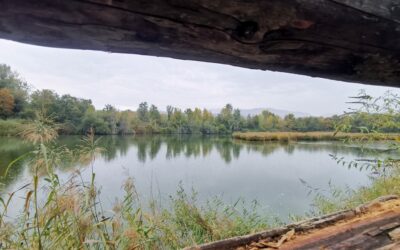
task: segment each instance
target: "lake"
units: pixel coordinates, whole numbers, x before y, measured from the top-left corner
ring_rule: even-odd
[[[332,155],[343,157],[347,160],[366,158],[372,154],[369,150],[339,142],[301,142],[285,144],[275,143],[252,143],[235,140],[229,137],[179,136],[106,136],[101,138],[101,146],[107,149],[95,160],[94,169],[96,176],[96,183],[101,186],[102,201],[111,206],[117,196],[121,197],[123,193],[122,185],[129,175],[133,178],[142,200],[147,201],[152,197],[167,205],[170,195],[175,194],[180,185],[190,192],[192,188],[198,192],[198,202],[203,203],[207,200],[217,197],[228,203],[235,203],[240,197],[249,203],[256,199],[261,210],[285,219],[290,214],[303,214],[310,210],[313,196],[309,194],[310,186],[322,191],[329,188],[329,183],[334,186],[356,188],[370,183],[371,170],[349,169],[333,160]],[[14,159],[32,149],[32,146],[16,138],[0,138],[0,175],[4,175],[8,164]],[[26,162],[20,162],[10,169],[8,175],[2,179],[1,195],[16,189],[31,181],[31,171]],[[90,179],[90,166],[70,166],[58,169],[60,176],[66,180],[77,168],[81,170],[84,177]],[[57,139],[57,144],[73,148],[79,143],[80,136],[64,136]],[[21,198],[13,207],[24,204]]]

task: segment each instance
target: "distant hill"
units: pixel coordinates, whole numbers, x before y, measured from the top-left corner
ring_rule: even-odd
[[[285,116],[288,114],[292,113],[293,114],[297,117],[304,117],[311,116],[310,114],[302,112],[292,111],[278,109],[270,108],[254,108],[252,109],[240,109],[241,113],[241,115],[245,117],[249,115],[253,116],[262,113],[262,111],[267,110],[283,118]],[[214,115],[219,114],[221,109],[212,109],[210,110]]]

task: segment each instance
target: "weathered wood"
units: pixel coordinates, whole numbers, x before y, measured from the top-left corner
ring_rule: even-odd
[[[22,42],[55,47],[100,50],[114,52],[142,54],[221,63],[256,69],[281,71],[340,80],[400,87],[400,3],[395,0],[226,0],[89,0],[0,0],[0,37]]]
[[[391,239],[396,241],[400,241],[400,227],[398,227],[396,228],[388,233],[388,234]]]
[[[385,232],[391,232],[393,237],[397,237],[397,231],[391,230],[400,226],[400,200],[398,196],[391,195],[382,197],[353,209],[338,212],[320,217],[310,219],[283,227],[245,236],[241,236],[192,247],[187,248],[186,250],[220,250],[237,249],[241,247],[251,246],[251,243],[262,241],[268,241],[277,238],[289,231],[294,229],[296,234],[305,235],[310,234],[310,237],[302,239],[297,242],[284,245],[279,249],[321,249],[321,247],[328,246],[332,249],[373,249],[394,243]],[[394,211],[385,207],[388,201],[397,206]],[[353,220],[355,221],[347,224],[344,222]],[[322,233],[318,234],[320,229]]]

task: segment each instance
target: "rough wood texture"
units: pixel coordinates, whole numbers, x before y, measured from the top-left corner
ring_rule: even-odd
[[[363,249],[367,250],[387,247],[392,250],[391,246],[398,246],[400,242],[398,238],[400,225],[400,200],[398,196],[385,196],[366,204],[353,209],[342,211],[317,218],[307,220],[280,228],[269,230],[254,234],[227,239],[206,244],[187,248],[186,250],[220,250],[239,249],[243,250],[252,249],[270,249],[262,245],[262,242],[276,242],[282,235],[291,230],[295,230],[295,238],[279,247],[280,250],[309,249]]]
[[[227,64],[256,69],[280,71],[341,80],[400,87],[400,4],[398,0],[228,0],[55,0],[0,0],[0,38],[46,46],[98,50],[115,52],[162,56]]]

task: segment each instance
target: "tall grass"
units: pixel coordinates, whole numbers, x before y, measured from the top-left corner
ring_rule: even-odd
[[[0,136],[16,136],[20,133],[25,130],[27,124],[26,121],[23,120],[13,119],[4,120],[0,119]]]
[[[311,212],[311,216],[326,214],[346,209],[353,208],[382,196],[389,195],[396,195],[400,196],[400,170],[398,167],[390,170],[389,171],[393,172],[388,175],[382,175],[375,177],[370,185],[355,189],[348,189],[338,188],[331,185],[330,188],[323,193],[321,192],[315,194],[313,204],[313,209]]]
[[[400,135],[399,134],[357,133],[331,132],[236,132],[233,134],[233,138],[242,140],[253,141],[280,141],[284,142],[293,141],[329,141],[352,140],[364,141],[369,140],[393,140],[400,139]]]
[[[400,96],[389,91],[382,96],[377,98],[367,95],[365,91],[360,91],[359,95],[351,98],[351,103],[359,107],[354,108],[350,108],[351,112],[346,115],[342,123],[337,126],[337,130],[342,134],[344,139],[364,145],[372,140],[392,140],[385,143],[386,149],[384,151],[394,153],[384,158],[380,157],[369,159],[365,159],[347,160],[343,157],[332,156],[334,160],[349,168],[368,169],[373,170],[370,176],[371,184],[357,189],[343,189],[330,185],[329,189],[323,192],[318,191],[315,195],[314,202],[314,209],[312,215],[317,215],[329,213],[339,210],[351,208],[382,196],[392,194],[400,196],[400,158],[398,157],[400,152],[400,134],[386,134],[382,132],[388,127],[393,127],[398,128],[400,124],[397,117],[400,112]],[[352,120],[367,114],[374,114],[377,119],[369,120],[369,126],[374,129],[368,130],[365,126],[353,127]],[[355,128],[362,133],[356,134],[342,133],[354,130]]]
[[[217,199],[213,200],[202,206],[198,205],[196,192],[186,192],[181,186],[175,195],[171,196],[171,207],[164,207],[155,201],[148,205],[142,203],[137,192],[132,178],[128,178],[123,185],[125,195],[115,202],[112,211],[105,211],[100,196],[100,187],[95,183],[96,176],[93,170],[97,155],[104,149],[100,149],[92,131],[82,140],[82,144],[76,151],[71,151],[63,147],[54,147],[53,142],[57,135],[56,129],[53,125],[52,121],[40,116],[36,121],[27,128],[21,135],[35,145],[35,150],[29,153],[30,168],[33,176],[31,182],[25,186],[9,194],[1,194],[0,203],[0,243],[2,248],[11,249],[174,249],[224,238],[254,232],[268,227],[268,218],[260,217],[256,212],[256,202],[251,209],[246,210],[241,202],[231,205],[227,205]],[[60,180],[56,170],[64,162],[66,158],[91,165],[92,172],[90,180],[84,180],[80,171],[76,171],[67,181]],[[12,207],[12,201],[18,196],[25,200],[22,208]],[[14,218],[9,217],[10,210],[16,211],[20,209],[20,213]]]

